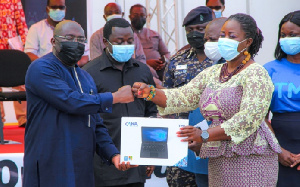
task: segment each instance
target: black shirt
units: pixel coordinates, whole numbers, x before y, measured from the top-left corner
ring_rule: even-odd
[[[105,50],[101,55],[85,65],[83,69],[87,71],[93,78],[96,84],[97,89],[99,93],[108,92],[116,92],[121,86],[128,85],[132,86],[136,82],[143,82],[147,84],[155,85],[150,69],[144,64],[132,58],[127,62],[125,64],[122,71],[116,68],[111,62],[107,56]],[[145,117],[156,116],[157,112],[157,109],[155,104],[149,101],[142,99],[135,98],[134,102],[126,104],[113,104],[112,113],[100,114],[104,121],[103,121],[109,132],[110,136],[111,136],[116,147],[120,150],[121,132],[121,117],[125,116],[134,117]],[[145,182],[145,166],[140,166],[137,168],[133,168],[125,172],[119,171],[113,166],[104,165],[98,156],[95,156],[94,163],[96,186],[115,185],[121,185],[130,183]]]

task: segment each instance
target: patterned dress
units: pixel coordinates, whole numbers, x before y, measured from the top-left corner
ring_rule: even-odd
[[[226,135],[230,136],[232,140],[220,141],[215,141],[204,143],[201,148],[200,155],[203,159],[209,157],[209,186],[228,186],[232,187],[251,186],[276,186],[278,171],[278,159],[277,155],[281,150],[275,137],[269,128],[263,121],[269,107],[274,87],[266,71],[261,65],[254,63],[246,68],[226,82],[222,83],[219,82],[219,77],[222,65],[215,65],[203,71],[188,84],[178,89],[174,89],[164,90],[167,97],[167,108],[159,108],[160,115],[190,111],[195,109],[199,106],[202,114],[208,121],[212,121],[210,128],[215,127],[220,125],[225,131]]]

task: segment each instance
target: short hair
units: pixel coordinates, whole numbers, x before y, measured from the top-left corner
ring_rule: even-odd
[[[129,22],[123,18],[114,18],[109,21],[108,20],[104,26],[103,33],[103,37],[108,40],[109,40],[109,37],[112,33],[112,28],[115,27],[119,27],[123,28],[130,27],[131,29],[131,26]]]
[[[219,0],[224,7],[225,5],[225,0]],[[206,0],[206,5],[209,1],[210,0]]]
[[[130,15],[131,13],[133,8],[137,7],[144,8],[144,9],[147,14],[147,10],[146,7],[142,6],[144,5],[138,4],[134,4],[136,5],[131,6],[130,11]]]
[[[281,29],[283,24],[289,21],[295,24],[299,27],[300,27],[300,10],[292,12],[291,12],[284,16],[279,25],[278,38],[277,44],[274,55],[277,60],[281,60],[282,58],[286,58],[287,56],[287,55],[281,48],[279,41],[281,37]]]
[[[262,45],[262,42],[264,38],[261,31],[257,26],[256,21],[249,15],[241,13],[239,13],[237,14],[232,15],[226,20],[234,20],[240,23],[241,27],[241,29],[245,32],[246,38],[252,38],[253,40],[252,44],[250,46],[248,51],[252,56],[253,57],[257,54]]]
[[[49,6],[50,2],[50,0],[47,0],[47,6]]]

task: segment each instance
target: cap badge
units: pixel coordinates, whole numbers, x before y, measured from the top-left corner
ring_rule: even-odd
[[[203,21],[203,16],[204,15],[200,14],[200,21]]]

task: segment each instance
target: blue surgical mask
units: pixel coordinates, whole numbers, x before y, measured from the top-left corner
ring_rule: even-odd
[[[107,40],[112,46],[112,53],[111,53],[108,48],[108,51],[112,57],[113,58],[118,62],[123,63],[127,62],[132,56],[134,53],[134,45],[114,45],[112,44]]]
[[[50,9],[49,11],[49,15],[52,20],[58,22],[62,21],[64,19],[65,15],[65,10],[55,9]]]
[[[282,38],[279,40],[281,48],[287,55],[295,55],[299,53],[300,51],[300,37],[285,37],[287,38]]]
[[[120,14],[111,14],[113,15],[106,16],[106,21],[110,21],[111,19],[118,18],[122,18],[122,15]]]
[[[219,10],[213,10],[215,14],[215,17],[218,18],[222,17],[222,10],[221,9]]]
[[[226,38],[219,38],[218,43],[218,49],[221,55],[226,61],[230,61],[237,57],[240,53],[244,51],[246,48],[239,52],[238,53],[237,49],[239,45],[239,44],[247,40],[248,39],[242,40],[244,41],[239,42],[235,40]]]

